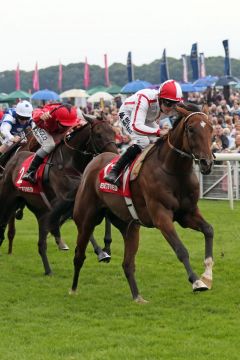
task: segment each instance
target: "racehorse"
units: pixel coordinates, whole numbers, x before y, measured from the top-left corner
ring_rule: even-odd
[[[207,115],[207,108],[203,108],[201,112],[197,106],[187,104],[183,104],[176,107],[178,115],[173,127],[164,140],[159,139],[148,153],[143,163],[138,177],[130,183],[131,196],[138,220],[132,218],[123,197],[117,194],[108,193],[99,191],[100,184],[99,173],[116,155],[108,153],[98,155],[86,168],[76,196],[73,217],[78,229],[77,244],[74,259],[74,273],[71,294],[75,293],[77,289],[79,274],[85,259],[85,251],[91,234],[97,224],[101,223],[103,216],[107,213],[113,225],[118,228],[124,238],[124,257],[122,266],[126,277],[129,284],[133,299],[137,302],[146,302],[139,292],[135,278],[135,258],[139,243],[139,231],[140,225],[158,228],[185,267],[190,282],[194,291],[206,290],[211,288],[212,278],[213,256],[212,252],[213,242],[213,228],[202,216],[197,205],[199,197],[199,184],[193,166],[193,161],[198,160],[201,173],[206,174],[210,173],[213,162],[213,156],[210,148],[212,131],[212,126]],[[174,227],[173,221],[176,221],[184,228],[188,227],[203,233],[205,238],[205,270],[201,278],[193,271],[190,264],[188,251],[179,238]]]
[[[89,161],[92,159],[93,155],[105,151],[112,151],[117,153],[117,148],[115,142],[115,134],[110,124],[104,120],[94,119],[87,117],[88,121],[85,125],[75,127],[66,137],[63,142],[58,145],[48,160],[49,172],[47,183],[43,184],[47,200],[46,202],[42,197],[35,194],[27,193],[21,191],[16,188],[15,183],[21,169],[23,161],[29,157],[32,153],[24,151],[17,153],[7,164],[5,169],[3,178],[0,184],[0,202],[5,204],[4,209],[0,209],[0,245],[4,238],[4,232],[9,219],[16,209],[24,203],[35,215],[37,219],[39,228],[39,234],[38,247],[45,271],[47,275],[51,274],[51,270],[46,252],[47,248],[46,238],[49,231],[49,226],[48,221],[51,210],[63,201],[68,200],[73,202],[77,188],[81,179],[81,175]],[[51,226],[51,233],[56,237],[60,236],[59,231],[59,222]]]

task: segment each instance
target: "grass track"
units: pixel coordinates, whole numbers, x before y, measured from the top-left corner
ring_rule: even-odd
[[[0,251],[0,360],[7,360],[111,360],[156,360],[200,360],[209,358],[213,360],[240,360],[239,334],[240,330],[240,277],[239,273],[240,237],[240,203],[235,204],[235,210],[231,211],[227,202],[213,201],[200,201],[200,207],[207,220],[214,226],[215,232],[214,254],[215,258],[213,290],[203,293],[193,294],[183,266],[179,263],[166,241],[156,229],[141,229],[141,240],[137,260],[137,280],[143,296],[150,301],[148,305],[138,305],[132,302],[129,289],[121,268],[123,244],[118,231],[113,230],[113,257],[110,264],[98,264],[95,256],[89,246],[85,264],[81,274],[78,296],[70,297],[67,292],[71,285],[73,269],[72,262],[76,237],[76,231],[73,222],[68,222],[62,229],[65,238],[70,247],[70,252],[59,252],[50,236],[48,243],[48,252],[54,275],[50,278],[43,276],[43,269],[40,258],[37,253],[36,239],[37,231],[36,221],[29,212],[25,212],[24,220],[17,223],[17,235],[12,256],[7,256],[7,245],[5,241]],[[201,234],[187,229],[182,229],[176,225],[178,232],[189,251],[194,270],[200,274],[203,270],[204,241]],[[102,240],[103,230],[100,226],[97,231],[98,238]]]

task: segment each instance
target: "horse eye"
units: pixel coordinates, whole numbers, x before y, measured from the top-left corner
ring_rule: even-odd
[[[194,132],[194,128],[190,126],[189,126],[187,130],[188,130],[188,132],[192,134]]]

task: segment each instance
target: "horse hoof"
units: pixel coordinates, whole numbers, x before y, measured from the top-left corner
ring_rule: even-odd
[[[69,289],[69,292],[68,292],[70,296],[76,296],[77,294],[77,290]]]
[[[141,295],[138,295],[137,298],[134,299],[134,303],[135,302],[139,304],[144,304],[148,303],[148,301],[144,299]]]
[[[44,275],[47,276],[52,276],[53,274],[51,270],[50,271],[46,271]]]
[[[58,244],[59,251],[60,250],[64,250],[65,251],[69,250],[69,249],[68,245],[64,243],[62,243]]]
[[[101,262],[108,262],[106,263],[110,262],[111,258],[111,256],[105,252],[103,251],[99,254],[98,255],[98,261]]]
[[[206,284],[201,280],[199,279],[200,280],[196,280],[192,285],[193,290],[194,292],[199,291],[204,291],[208,290],[208,288]]]
[[[212,287],[212,279],[206,278],[205,276],[201,276],[200,279],[208,288],[209,289],[213,288]]]

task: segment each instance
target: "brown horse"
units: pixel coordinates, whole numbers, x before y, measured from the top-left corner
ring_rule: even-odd
[[[45,269],[45,274],[51,274],[51,270],[46,253],[47,246],[46,239],[50,226],[48,222],[52,208],[58,207],[58,204],[65,200],[74,201],[76,192],[81,179],[81,175],[89,161],[92,159],[93,155],[105,151],[110,151],[117,152],[117,148],[115,142],[115,135],[111,126],[107,121],[87,118],[90,121],[81,127],[76,127],[54,151],[48,161],[49,169],[49,173],[47,181],[43,184],[46,197],[49,201],[46,201],[39,195],[19,191],[15,186],[15,181],[22,166],[23,161],[33,153],[23,151],[18,153],[11,158],[7,164],[5,169],[3,178],[0,184],[0,203],[5,204],[4,208],[0,209],[0,244],[2,243],[6,226],[10,218],[16,209],[24,203],[35,215],[38,221],[39,231],[38,249]],[[59,221],[51,225],[51,232],[55,237],[60,236],[59,231],[61,217]]]
[[[208,290],[211,286],[213,259],[212,251],[213,243],[213,227],[205,221],[201,214],[197,205],[199,197],[199,184],[193,168],[193,161],[198,160],[201,173],[206,174],[210,173],[213,159],[210,147],[212,131],[212,126],[205,112],[200,112],[197,106],[184,104],[176,108],[179,115],[165,140],[158,140],[145,159],[139,175],[130,185],[133,204],[139,220],[133,220],[123,197],[118,195],[99,191],[99,171],[108,164],[115,155],[110,153],[100,154],[86,168],[76,197],[73,217],[78,229],[78,235],[74,261],[74,274],[71,293],[76,292],[80,270],[84,262],[86,247],[94,227],[102,221],[103,216],[107,213],[111,221],[120,231],[124,239],[124,258],[122,266],[130,287],[133,299],[138,302],[146,302],[139,293],[135,277],[135,256],[137,252],[139,243],[139,232],[140,224],[147,227],[155,227],[160,230],[185,268],[194,291]],[[190,264],[188,252],[178,236],[174,227],[173,221],[176,221],[183,227],[188,227],[203,233],[205,238],[205,270],[201,279],[193,271]]]

